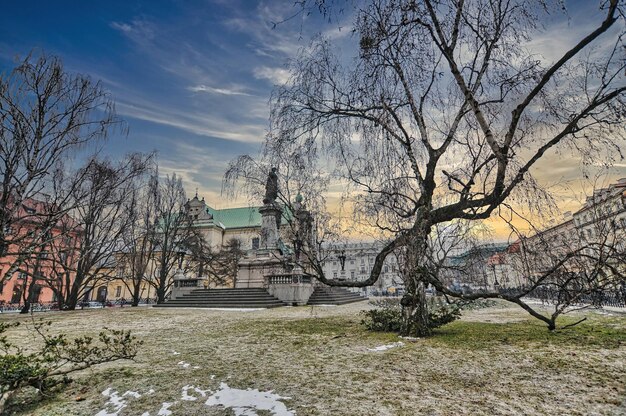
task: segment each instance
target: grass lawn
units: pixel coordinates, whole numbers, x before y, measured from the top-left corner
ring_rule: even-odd
[[[408,341],[389,333],[368,333],[360,324],[360,311],[368,307],[366,302],[344,306],[283,308],[248,312],[188,309],[124,308],[40,314],[34,316],[53,320],[52,331],[73,334],[96,334],[103,328],[129,329],[144,342],[135,362],[110,363],[76,374],[74,382],[58,393],[41,399],[27,391],[15,397],[9,414],[20,415],[245,415],[520,415],[626,415],[626,315],[588,312],[589,320],[566,330],[549,333],[541,322],[532,319],[520,309],[502,304],[489,308],[464,312],[463,319],[439,329],[433,338]],[[10,339],[23,347],[35,342],[24,324],[8,332]],[[253,403],[270,403],[274,410],[253,410],[234,400],[254,395]],[[0,314],[0,320],[19,320],[27,324],[30,318]],[[395,347],[380,351],[371,350],[390,343]],[[578,311],[561,322],[579,318]]]

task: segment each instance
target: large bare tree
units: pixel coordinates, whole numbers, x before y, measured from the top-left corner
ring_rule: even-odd
[[[111,126],[121,123],[115,116],[112,100],[101,85],[85,76],[71,74],[65,71],[59,58],[41,53],[33,53],[18,63],[10,73],[0,75],[0,257],[10,265],[1,279],[8,279],[28,259],[34,257],[43,245],[52,244],[45,237],[56,238],[58,233],[52,231],[70,208],[68,204],[69,190],[54,188],[54,178],[63,168],[63,162],[79,148],[92,144],[105,137]]]
[[[137,178],[145,173],[151,157],[140,154],[131,154],[118,163],[96,158],[89,159],[84,166],[80,168],[75,176],[84,178],[78,186],[74,188],[70,200],[71,209],[70,214],[71,221],[66,222],[64,233],[69,237],[67,243],[57,247],[67,254],[59,253],[51,257],[55,263],[53,269],[58,274],[58,278],[53,280],[51,286],[66,309],[74,309],[84,297],[100,283],[110,279],[115,271],[115,254],[123,245],[123,236],[134,218],[128,212],[126,203],[137,187]]]
[[[541,34],[542,23],[550,12],[560,13],[562,3],[538,0],[372,0],[357,9],[354,31],[358,41],[358,54],[350,61],[334,54],[331,42],[320,37],[293,62],[291,82],[277,89],[272,97],[271,128],[265,151],[271,161],[297,150],[302,160],[315,160],[317,165],[327,166],[352,194],[355,217],[365,218],[391,238],[378,255],[369,279],[357,282],[338,281],[325,277],[319,268],[317,278],[328,285],[361,286],[376,283],[386,257],[398,249],[408,250],[411,267],[412,290],[403,301],[408,316],[417,319],[414,334],[428,333],[421,301],[426,282],[451,295],[466,296],[448,289],[428,267],[428,237],[436,225],[458,220],[481,220],[489,218],[503,204],[524,201],[540,192],[532,172],[541,159],[558,152],[580,156],[585,163],[621,157],[625,115],[624,2],[617,0],[600,2],[602,15],[586,32],[572,30],[573,43],[566,50],[555,50],[556,56],[540,57],[531,42]],[[532,312],[518,295],[506,298]],[[499,292],[484,292],[481,297],[505,297]]]

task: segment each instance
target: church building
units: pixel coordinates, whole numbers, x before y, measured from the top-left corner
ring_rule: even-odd
[[[207,205],[204,198],[199,199],[197,194],[190,200],[185,205],[187,212],[194,220],[194,226],[198,228],[211,248],[217,250],[226,245],[233,239],[239,240],[242,251],[258,249],[260,241],[261,221],[261,216],[259,212],[259,207],[248,207],[217,209],[211,207]]]

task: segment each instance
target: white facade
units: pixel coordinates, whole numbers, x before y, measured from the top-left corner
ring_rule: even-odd
[[[377,254],[383,249],[383,242],[351,242],[350,243],[336,244],[330,245],[324,248],[326,255],[323,264],[323,270],[326,278],[333,279],[344,279],[350,281],[366,280],[370,275]],[[392,253],[385,260],[379,279],[373,286],[361,288],[351,288],[351,291],[360,292],[366,295],[387,293],[394,294],[403,289],[403,282],[398,267],[397,260]],[[345,263],[342,271],[341,261],[340,256],[345,255]]]

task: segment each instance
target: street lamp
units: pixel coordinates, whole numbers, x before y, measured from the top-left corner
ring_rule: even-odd
[[[294,245],[295,257],[296,261],[299,261],[300,256],[303,244],[302,240],[300,238],[296,238],[294,241]]]
[[[178,269],[181,270],[182,270],[182,266],[184,258],[186,254],[186,251],[183,249],[179,249],[178,253],[177,251],[178,265]]]
[[[345,270],[345,263],[346,259],[345,250],[341,250],[340,255],[339,253],[338,258],[340,262],[341,267],[341,271],[344,272]]]
[[[495,270],[495,264],[492,264],[491,266],[493,274],[494,274],[494,287],[497,291],[500,285],[497,279],[496,273]]]

